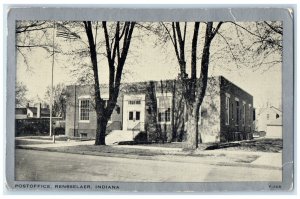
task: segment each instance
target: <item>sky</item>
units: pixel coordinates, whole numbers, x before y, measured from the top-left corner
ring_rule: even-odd
[[[255,108],[264,106],[268,103],[277,107],[281,105],[281,91],[282,87],[281,76],[281,64],[277,64],[266,70],[263,68],[254,69],[250,67],[237,64],[232,58],[228,49],[226,50],[227,45],[221,37],[216,36],[212,44],[211,51],[211,57],[209,69],[209,76],[223,76],[249,93],[253,95]],[[149,34],[137,39],[133,38],[130,48],[130,54],[129,54],[124,67],[125,73],[122,82],[132,82],[153,80],[172,79],[177,77],[179,70],[173,47],[170,42],[165,44],[164,46],[156,45],[156,37]],[[17,54],[17,71],[16,80],[27,86],[28,90],[27,97],[35,100],[39,98],[44,99],[47,86],[51,86],[51,75],[52,57],[44,49],[38,48],[27,51],[28,64],[26,65],[21,55]],[[68,85],[75,83],[75,79],[71,71],[78,67],[81,68],[81,64],[64,55],[55,55],[54,70],[54,85],[61,83]],[[100,83],[107,83],[108,68],[106,58],[102,56],[98,58]],[[229,26],[223,25],[220,30],[222,34],[229,37],[233,34]],[[65,43],[57,39],[56,41],[66,49],[77,48],[79,44],[73,46],[69,43]],[[201,52],[201,42],[203,39],[200,35],[198,51]],[[88,59],[80,61],[90,64]],[[233,36],[231,37],[233,41],[238,40]],[[242,40],[247,42],[247,36]],[[275,54],[272,59],[278,59]],[[137,31],[136,36],[141,32]],[[198,60],[199,67],[201,60]],[[191,39],[187,36],[187,40]],[[83,33],[82,38],[85,38]]]

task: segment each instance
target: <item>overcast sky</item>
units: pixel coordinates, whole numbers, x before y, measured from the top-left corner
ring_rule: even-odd
[[[236,63],[232,58],[228,50],[225,49],[227,45],[221,37],[217,35],[212,43],[211,54],[211,60],[209,68],[209,76],[215,76],[222,75],[249,93],[254,96],[254,106],[259,107],[269,102],[273,105],[278,106],[281,102],[281,90],[282,86],[281,77],[281,64],[277,64],[268,69],[264,68],[254,69],[250,67],[246,67]],[[176,78],[179,71],[179,67],[175,55],[173,47],[170,43],[163,47],[155,45],[155,37],[145,35],[142,39],[133,39],[130,48],[130,53],[126,61],[124,69],[126,71],[122,82],[128,82],[156,80]],[[44,50],[39,48],[28,51],[29,63],[30,71],[22,58],[18,53],[17,62],[17,81],[26,85],[28,89],[28,98],[36,99],[38,95],[41,99],[44,99],[46,89],[51,83],[51,71],[52,57]],[[62,83],[71,84],[75,82],[74,76],[71,75],[71,70],[75,68],[74,63],[68,56],[57,55],[54,68],[54,84]],[[99,57],[99,74],[101,83],[106,83],[108,78],[107,74],[107,60],[103,57]],[[225,24],[221,29],[221,34],[229,36],[232,34],[232,30]],[[72,48],[71,44],[66,44],[60,43],[66,48]],[[201,52],[201,47],[198,47],[198,51]],[[273,59],[279,59],[274,55]],[[201,60],[198,60],[199,67]],[[243,38],[246,42],[247,37]],[[233,37],[233,40],[238,39]],[[188,60],[188,64],[191,62]]]

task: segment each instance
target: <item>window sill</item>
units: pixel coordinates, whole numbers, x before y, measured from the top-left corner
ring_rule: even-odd
[[[158,122],[158,124],[171,124],[171,122]]]
[[[79,120],[79,123],[90,123],[90,121],[88,120]]]

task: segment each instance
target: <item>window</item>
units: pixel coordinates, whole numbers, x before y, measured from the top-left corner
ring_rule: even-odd
[[[140,120],[140,112],[138,110],[136,113],[136,120]]]
[[[245,125],[246,119],[246,105],[247,104],[243,103],[243,125]]]
[[[249,106],[249,120],[248,118],[249,124],[248,122],[249,126],[253,123],[251,122],[254,121],[255,119],[255,109],[252,109],[252,105],[250,103]]]
[[[141,104],[141,100],[129,100],[128,103],[130,105],[132,105],[139,104],[137,105]]]
[[[80,121],[89,121],[90,104],[90,101],[88,100],[80,100],[80,107],[79,111],[80,115]]]
[[[158,122],[170,122],[171,114],[171,109],[169,108],[167,109],[159,109],[158,116]]]
[[[229,125],[229,121],[230,115],[229,117],[230,109],[230,97],[228,96],[226,96],[226,100],[225,109],[226,113],[225,114],[225,124],[228,125]]]
[[[171,120],[171,99],[173,99],[169,96],[160,96],[157,98],[158,110],[158,122],[170,122]]]
[[[233,122],[234,118],[234,106],[233,108],[234,104],[232,102],[231,104],[231,118]]]
[[[87,133],[80,133],[80,137],[83,138],[87,138]]]
[[[160,112],[158,112],[158,122],[160,122],[164,121],[164,115]]]
[[[171,111],[169,107],[165,112],[165,116],[166,122],[170,122],[170,121],[171,115],[170,117]]]
[[[240,115],[239,102],[240,101],[236,100],[236,125],[239,125]]]
[[[133,112],[131,110],[129,113],[129,120],[133,120]]]

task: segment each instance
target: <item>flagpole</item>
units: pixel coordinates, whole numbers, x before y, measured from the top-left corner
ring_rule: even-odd
[[[54,137],[53,138],[53,143],[55,143],[55,133],[53,132],[52,125],[53,127],[52,120],[52,113],[53,97],[53,80],[54,64],[54,47],[55,31],[55,21],[53,21],[53,43],[52,56],[52,60],[51,77],[51,84],[50,101],[50,136]]]

